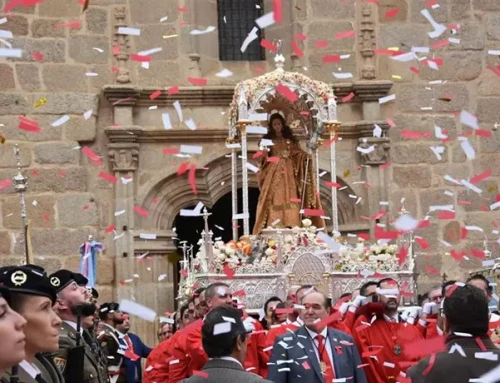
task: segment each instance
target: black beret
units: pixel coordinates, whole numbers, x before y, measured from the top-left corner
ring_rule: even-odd
[[[50,275],[49,278],[50,282],[57,292],[58,293],[61,291],[71,283],[76,282],[75,277],[75,273],[74,273],[69,270],[62,269]]]
[[[102,320],[107,317],[107,314],[110,313],[114,312],[119,310],[119,304],[115,302],[107,302],[105,303],[104,303],[100,306],[99,315],[101,319]]]
[[[25,266],[11,267],[0,275],[0,283],[12,292],[24,294],[48,297],[52,302],[54,304],[56,300],[56,290],[51,284],[43,268],[33,265],[27,265]]]
[[[74,273],[74,279],[76,283],[80,286],[87,286],[88,282],[88,279],[83,275],[79,273]]]

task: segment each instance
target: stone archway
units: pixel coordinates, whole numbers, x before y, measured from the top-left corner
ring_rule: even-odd
[[[223,155],[206,165],[207,170],[197,169],[196,174],[196,183],[198,195],[194,194],[186,177],[180,177],[175,174],[168,176],[153,186],[142,202],[142,206],[150,212],[150,216],[143,222],[143,228],[149,228],[157,230],[171,230],[175,219],[180,210],[194,206],[201,200],[210,210],[216,202],[225,195],[231,193],[231,160]],[[338,193],[338,209],[340,230],[367,231],[369,226],[359,221],[362,208],[354,203],[353,199],[349,198],[349,194],[355,194],[348,184],[339,178],[337,182],[346,187]],[[331,189],[324,182],[320,182],[320,195],[326,215],[331,217]],[[249,172],[249,188],[258,188],[255,174]],[[241,180],[242,174],[241,163],[238,163],[238,186],[242,186]],[[329,173],[325,173],[322,179],[330,179]]]

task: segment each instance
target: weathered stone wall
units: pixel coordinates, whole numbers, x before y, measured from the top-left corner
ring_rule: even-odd
[[[22,164],[30,180],[28,202],[34,249],[40,263],[53,270],[59,267],[75,268],[78,260],[78,247],[90,233],[103,240],[109,249],[113,249],[112,235],[103,233],[115,220],[114,185],[97,177],[100,171],[112,171],[108,158],[108,137],[103,129],[114,124],[112,107],[100,94],[105,84],[127,84],[157,88],[189,84],[188,77],[206,77],[209,85],[229,85],[273,69],[272,55],[264,62],[219,62],[217,32],[200,36],[189,36],[190,29],[217,25],[217,5],[215,0],[91,0],[89,9],[83,15],[78,0],[45,0],[31,9],[17,7],[0,28],[14,32],[13,46],[25,49],[22,59],[0,61],[0,125],[0,131],[8,140],[0,149],[0,181],[14,175],[13,143],[19,142],[22,153]],[[392,219],[400,206],[400,198],[406,197],[406,208],[417,218],[423,218],[432,204],[454,203],[457,212],[455,220],[433,220],[432,226],[419,232],[431,245],[417,262],[422,288],[441,277],[424,270],[427,265],[456,278],[479,265],[476,259],[459,263],[444,253],[450,250],[438,240],[448,241],[457,250],[482,247],[482,236],[471,232],[468,241],[459,241],[460,225],[481,225],[490,240],[490,250],[500,251],[491,232],[496,214],[485,209],[498,193],[500,161],[500,131],[489,138],[469,137],[478,154],[475,161],[466,160],[456,137],[466,131],[456,118],[455,112],[465,109],[478,115],[482,129],[490,130],[496,121],[500,98],[499,78],[486,66],[500,64],[498,57],[487,55],[487,49],[500,49],[500,2],[493,0],[439,0],[440,8],[430,11],[439,22],[459,25],[460,44],[436,49],[429,56],[444,59],[444,65],[436,72],[419,63],[420,74],[413,73],[407,64],[396,63],[385,56],[368,57],[361,49],[399,47],[428,46],[432,43],[426,34],[432,29],[419,12],[425,7],[425,0],[378,0],[378,7],[360,2],[333,0],[295,0],[286,4],[283,23],[266,29],[266,39],[284,38],[287,67],[306,73],[315,79],[338,83],[331,72],[351,72],[355,79],[393,80],[396,101],[383,106],[381,119],[392,118],[398,127],[390,129],[392,164],[385,171],[387,195]],[[159,169],[165,178],[173,174],[178,163],[152,154],[162,149],[145,146],[140,149],[134,203],[142,203],[159,177]],[[22,250],[15,242],[20,226],[17,200],[10,187],[1,191],[0,244],[3,264],[19,258]],[[358,195],[369,198],[367,190],[352,184],[365,176],[355,149],[358,143],[354,140],[340,144],[339,172],[351,171],[346,180]],[[112,297],[113,289],[125,275],[116,276],[112,250],[99,259],[99,283],[105,300]],[[489,169],[493,171],[480,196],[444,181],[445,173],[461,180]],[[195,119],[200,128],[225,129],[220,110],[194,107],[183,111]],[[152,129],[162,129],[159,113],[135,106],[132,124]],[[339,105],[339,119],[347,124],[367,118],[357,99]],[[447,129],[451,140],[440,162],[428,147],[441,143],[434,138],[434,124]],[[129,60],[127,54],[162,47],[162,52],[155,53],[149,69]],[[42,133],[28,133],[17,128],[19,114],[40,122]],[[211,144],[197,162],[200,168],[224,152],[222,139],[217,147]],[[89,145],[103,160],[103,166],[93,166],[76,147]],[[290,42],[299,32],[308,38],[297,43],[304,53],[302,58],[290,59]],[[141,29],[141,36],[127,38],[115,35],[117,24]],[[403,129],[430,134],[419,140],[409,140],[399,136]],[[349,58],[337,63],[323,63],[323,55],[350,54]],[[64,114],[70,115],[70,121],[60,127],[49,126]],[[357,30],[354,37],[335,39],[335,34],[353,29]],[[226,80],[215,76],[224,67],[235,74]],[[399,7],[398,16],[387,20],[384,12]],[[114,43],[126,56],[119,60],[112,53]],[[58,26],[77,20],[82,24],[76,29]],[[82,113],[92,109],[95,114],[86,122]],[[429,85],[429,80],[447,80],[445,85]],[[47,97],[46,105],[35,107],[35,101]],[[271,1],[265,0],[265,13],[272,9]],[[437,100],[444,95],[451,95],[451,102]],[[328,154],[324,152],[322,162],[327,169]],[[317,41],[327,41],[326,47],[318,47]],[[369,15],[363,15],[365,5],[370,8]],[[34,53],[43,54],[43,60],[39,61]],[[168,16],[168,21],[159,23],[162,16]],[[361,26],[362,19],[369,25],[367,29]],[[88,72],[98,73],[93,77],[86,76]],[[2,10],[7,0],[0,0]],[[118,79],[113,68],[120,70]],[[451,36],[448,30],[443,38]]]

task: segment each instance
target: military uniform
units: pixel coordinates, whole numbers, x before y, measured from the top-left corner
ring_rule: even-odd
[[[54,356],[54,361],[59,371],[64,375],[67,367],[67,359],[69,350],[77,346],[77,334],[75,328],[67,322],[62,322],[59,334],[59,350]],[[104,373],[103,369],[98,362],[89,345],[81,338],[80,344],[84,346],[84,366],[83,377],[85,383],[106,383],[106,379],[103,379]]]
[[[21,362],[18,367],[18,371],[19,383],[38,383],[42,382],[51,383],[65,383],[64,378],[58,370],[50,357],[47,357],[41,354],[37,354],[33,364],[31,364],[26,361]],[[11,374],[11,370],[8,370],[2,377],[6,382],[10,382]]]
[[[119,378],[123,360],[123,352],[120,347],[118,336],[114,328],[106,324],[104,324],[101,332],[98,336],[98,341],[101,348],[107,360],[107,371],[111,382],[120,382]],[[109,307],[114,307],[110,305]]]
[[[102,378],[105,382],[109,381],[107,370],[108,366],[107,359],[97,339],[90,330],[83,329],[83,338],[85,342],[89,345],[96,359],[99,364],[101,373],[102,374]]]

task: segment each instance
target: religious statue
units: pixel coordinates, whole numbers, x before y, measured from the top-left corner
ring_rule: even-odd
[[[307,214],[300,215],[301,209],[321,210],[322,208],[315,184],[315,179],[311,155],[302,150],[297,139],[281,114],[277,112],[271,115],[268,128],[268,132],[263,139],[272,140],[273,144],[268,151],[264,149],[260,159],[259,170],[257,177],[260,193],[257,209],[257,214],[253,233],[258,234],[265,228],[269,226],[278,227],[293,227],[300,226],[301,221]],[[309,217],[315,226],[319,228],[326,226],[324,221],[317,213]]]
[[[97,273],[97,253],[102,252],[103,248],[103,244],[94,240],[92,235],[89,235],[88,239],[85,243],[81,245],[79,250],[81,255],[80,263],[79,268],[79,272],[87,278],[89,287],[94,287],[96,283]]]

